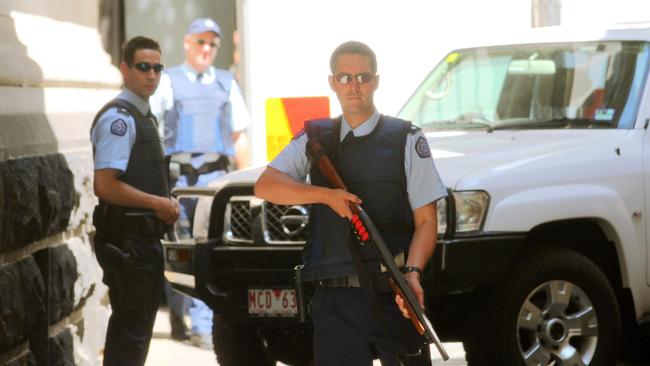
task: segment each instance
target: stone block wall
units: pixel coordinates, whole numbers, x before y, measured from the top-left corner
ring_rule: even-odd
[[[93,253],[91,215],[96,201],[92,189],[92,150],[89,140],[89,127],[96,111],[119,91],[121,79],[108,54],[104,51],[98,30],[99,0],[0,0],[0,166],[0,365],[100,365],[109,311],[107,290],[101,281],[102,274]]]

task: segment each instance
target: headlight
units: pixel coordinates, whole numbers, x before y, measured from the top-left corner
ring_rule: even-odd
[[[453,198],[455,202],[456,220],[456,232],[467,232],[480,230],[487,210],[489,200],[489,196],[486,192],[480,191],[460,191],[458,192],[453,192]],[[445,232],[447,227],[447,199],[442,199],[437,202],[438,228],[438,233],[441,234]]]

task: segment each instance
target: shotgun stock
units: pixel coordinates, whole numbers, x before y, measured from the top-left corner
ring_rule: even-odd
[[[403,275],[396,265],[392,255],[380,233],[370,218],[360,205],[351,202],[350,207],[354,215],[350,223],[363,244],[370,243],[377,253],[389,276],[389,282],[394,292],[404,299],[404,304],[410,319],[419,334],[424,337],[428,344],[433,343],[445,362],[450,357],[442,345],[430,321],[420,307],[416,297]],[[348,190],[329,158],[318,141],[310,139],[307,144],[307,151],[312,163],[316,165],[321,173],[329,182],[332,186],[339,189]]]

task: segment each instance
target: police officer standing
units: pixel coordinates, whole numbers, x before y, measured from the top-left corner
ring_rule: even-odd
[[[204,186],[235,166],[241,168],[249,164],[247,137],[244,131],[251,123],[242,95],[232,73],[213,67],[220,43],[221,30],[214,20],[200,17],[191,23],[184,38],[185,60],[183,64],[167,69],[161,79],[161,84],[151,101],[153,111],[164,123],[163,132],[167,153],[171,155],[172,185],[176,187]],[[166,291],[169,304],[173,339],[186,339],[186,328],[183,319],[188,311],[192,321],[192,343],[205,348],[212,348],[212,310],[198,299],[190,299],[174,291],[166,283]],[[184,198],[181,202],[181,213],[178,233],[180,237],[190,237],[196,201]]]
[[[277,204],[312,204],[310,214],[310,235],[303,252],[304,268],[301,276],[316,287],[311,306],[311,315],[314,326],[314,360],[316,365],[371,365],[374,357],[378,357],[384,365],[427,365],[432,361],[427,357],[408,357],[417,352],[423,341],[409,321],[403,317],[381,273],[377,256],[368,245],[362,247],[350,232],[351,202],[360,203],[376,224],[394,255],[406,255],[404,270],[407,282],[424,308],[424,293],[420,282],[423,269],[433,253],[437,232],[436,201],[447,194],[436,170],[426,139],[420,130],[408,122],[379,114],[373,104],[373,95],[378,86],[379,79],[375,54],[368,46],[351,40],[339,46],[331,55],[329,82],[339,101],[343,112],[342,116],[334,119],[307,121],[304,133],[299,135],[269,164],[255,185],[255,195]],[[310,165],[305,150],[308,139],[317,139],[324,147],[350,192],[331,188],[316,167]],[[311,184],[303,183],[309,173]]]
[[[200,183],[197,179],[210,181],[210,176],[197,178],[196,173],[201,176],[207,172],[228,170],[229,160],[233,160],[236,167],[241,168],[249,165],[248,142],[245,129],[252,123],[239,87],[232,73],[213,66],[220,44],[221,29],[214,20],[207,18],[198,18],[191,23],[184,38],[185,60],[183,64],[166,69],[161,79],[160,86],[151,99],[152,110],[164,123],[163,133],[167,152],[173,155],[173,160],[181,164],[181,178],[177,185],[182,184],[195,185]]]
[[[178,203],[169,197],[168,166],[157,128],[157,123],[150,111],[148,101],[158,85],[163,66],[160,62],[160,47],[156,41],[143,37],[135,37],[124,44],[120,70],[123,76],[124,88],[120,94],[101,109],[96,116],[91,129],[91,138],[94,154],[94,190],[99,200],[93,216],[93,222],[96,228],[95,245],[96,256],[104,272],[103,280],[108,286],[112,311],[108,326],[104,354],[104,365],[144,365],[162,289],[164,259],[160,242],[165,225],[172,224],[177,220],[179,213]]]

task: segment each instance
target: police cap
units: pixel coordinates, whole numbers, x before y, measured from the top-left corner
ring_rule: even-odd
[[[209,31],[214,33],[218,36],[220,36],[220,28],[218,24],[213,20],[209,18],[200,18],[193,21],[188,28],[187,34],[197,34],[207,32]]]

